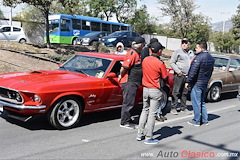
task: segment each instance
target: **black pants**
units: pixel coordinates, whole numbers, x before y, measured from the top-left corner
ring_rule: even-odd
[[[177,109],[178,101],[179,98],[181,101],[181,110],[185,110],[187,107],[186,103],[188,91],[189,90],[185,88],[185,83],[186,77],[185,75],[181,76],[179,76],[176,74],[174,74],[174,83],[172,97],[172,107],[170,108],[175,109]]]
[[[121,124],[123,125],[131,121],[131,117],[130,110],[134,107],[135,99],[138,87],[134,82],[127,82],[122,84],[123,100],[123,104],[121,112]]]

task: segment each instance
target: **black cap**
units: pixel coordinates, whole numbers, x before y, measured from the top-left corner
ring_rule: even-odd
[[[148,47],[151,47],[151,44],[155,42],[159,42],[157,38],[151,38],[150,40],[150,44],[149,42]]]
[[[156,53],[160,50],[165,49],[164,45],[163,47],[161,43],[157,42],[153,42],[151,45],[151,49],[153,53]]]
[[[135,44],[145,43],[145,39],[141,37],[136,37],[134,41],[137,43]]]
[[[187,38],[183,38],[182,41],[182,45],[184,43],[189,44],[190,42]]]

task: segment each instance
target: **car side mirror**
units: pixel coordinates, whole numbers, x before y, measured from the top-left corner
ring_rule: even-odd
[[[110,72],[107,76],[107,78],[116,78],[117,77],[116,73],[112,72]]]

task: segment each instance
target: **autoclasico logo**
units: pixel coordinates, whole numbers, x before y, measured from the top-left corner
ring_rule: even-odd
[[[228,157],[239,157],[239,153],[237,152],[230,152],[232,153],[227,152],[223,152],[219,153],[215,152],[201,151],[183,150],[179,152],[169,151],[165,151],[161,150],[157,153],[157,157],[154,153],[141,153],[141,157],[155,157],[163,159],[166,158],[199,158],[206,158],[213,159],[219,157],[217,158]]]

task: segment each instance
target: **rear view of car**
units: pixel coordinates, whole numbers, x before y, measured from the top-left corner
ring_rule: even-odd
[[[13,41],[21,43],[26,43],[26,37],[24,33],[23,28],[15,26],[3,25],[4,26],[0,26],[0,40],[7,41]]]
[[[107,46],[114,47],[118,45],[119,44],[123,45],[125,47],[130,47],[132,43],[136,37],[140,37],[140,34],[136,33],[137,32],[123,31],[116,31],[109,35],[101,38],[100,41],[103,44]]]
[[[82,36],[78,38],[77,39],[77,44],[86,45],[92,45],[97,42],[98,42],[100,38],[108,35],[110,33],[108,32],[103,31],[101,32],[91,32],[85,35],[86,36]]]

